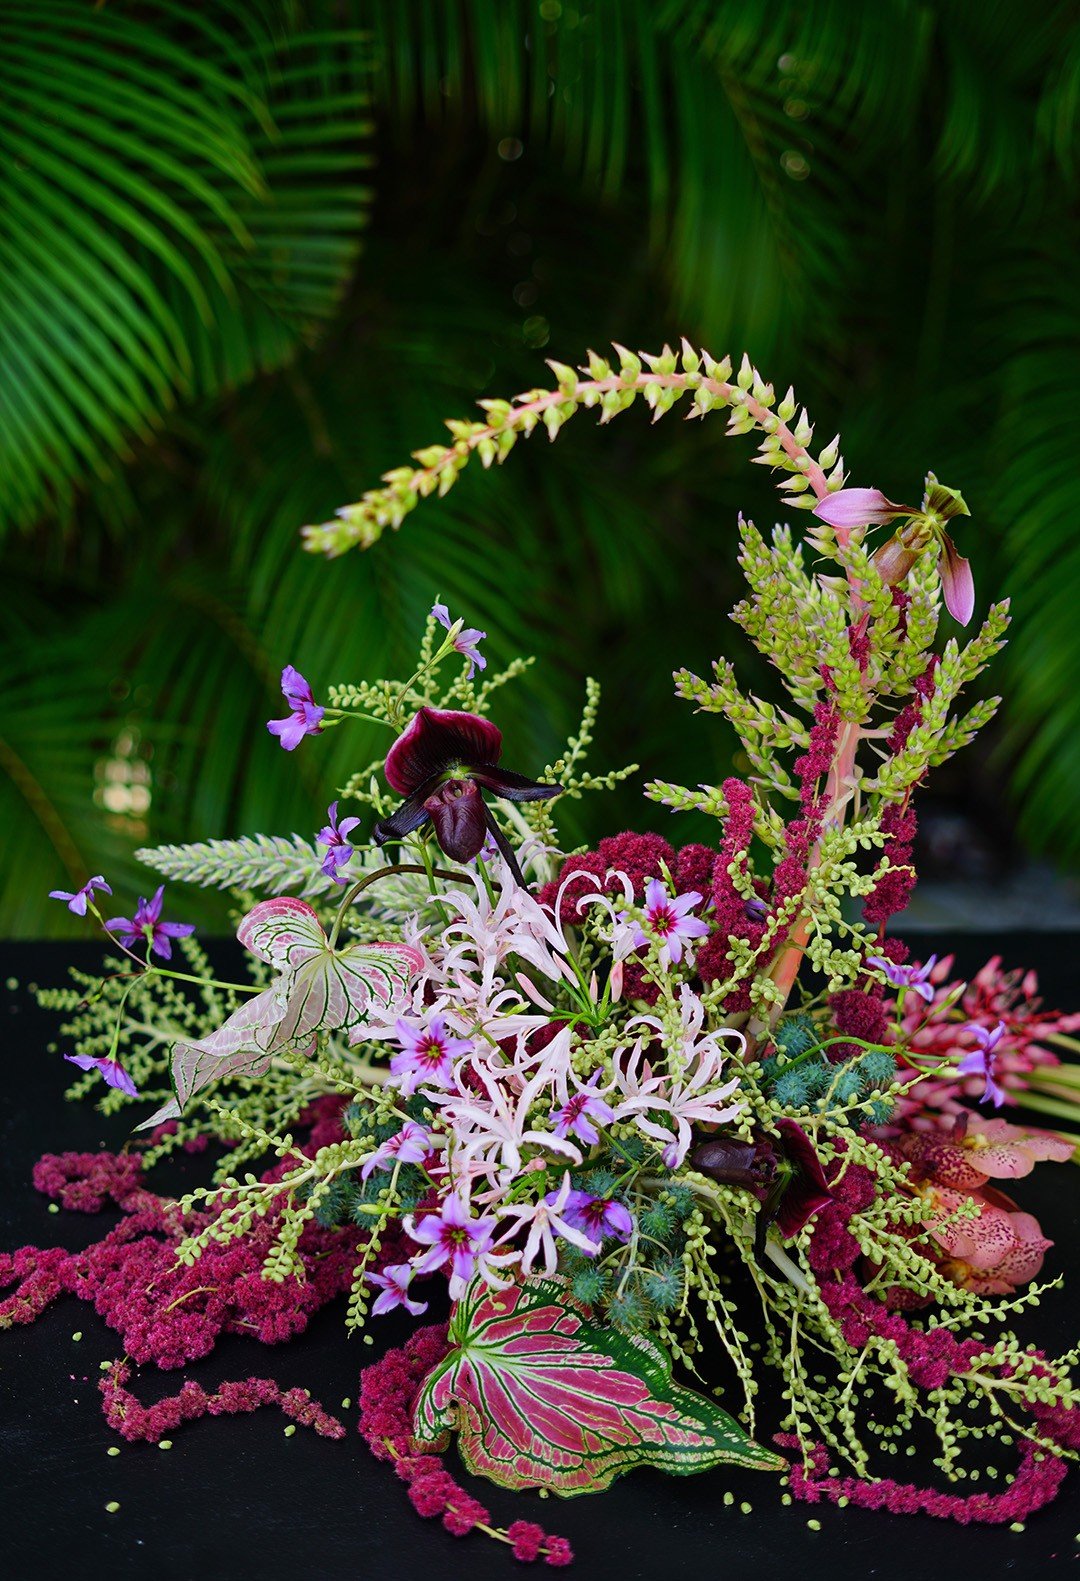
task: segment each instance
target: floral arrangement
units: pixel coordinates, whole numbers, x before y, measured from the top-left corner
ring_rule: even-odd
[[[760,435],[757,459],[779,472],[785,505],[808,512],[805,540],[739,520],[739,556],[748,589],[733,618],[779,674],[785,707],[743,692],[726,657],[709,678],[678,672],[677,695],[734,726],[751,773],[716,786],[648,785],[652,801],[715,819],[713,842],[675,845],[656,834],[614,833],[592,850],[564,852],[554,818],[561,801],[611,787],[634,769],[598,774],[585,768],[599,699],[589,682],[581,728],[537,779],[504,764],[498,697],[526,666],[488,675],[481,633],[434,604],[410,678],[314,688],[290,665],[281,677],[288,715],[268,725],[287,753],[359,716],[387,727],[386,757],[356,769],[317,835],[214,841],[141,853],[163,878],[236,892],[248,980],[219,981],[189,926],[164,920],[162,887],[125,917],[104,916],[102,876],[56,898],[101,927],[120,963],[40,997],[61,1012],[65,1055],[82,1073],[71,1091],[137,1117],[136,1142],[121,1154],[47,1156],[36,1185],[72,1210],[120,1209],[121,1221],[88,1252],[24,1248],[3,1260],[5,1322],[30,1321],[63,1292],[89,1300],[122,1338],[125,1358],[103,1372],[104,1410],[126,1439],[153,1439],[196,1416],[277,1404],[296,1422],[339,1437],[344,1424],[301,1392],[253,1378],[209,1394],[193,1383],[147,1408],[129,1387],[133,1365],[183,1366],[233,1331],[282,1342],[343,1291],[352,1330],[398,1308],[422,1320],[444,1289],[450,1310],[363,1372],[359,1427],[374,1454],[393,1463],[418,1513],[508,1541],[518,1559],[567,1563],[569,1545],[525,1519],[500,1529],[439,1459],[453,1439],[465,1467],[502,1487],[581,1495],[645,1463],[680,1475],[729,1463],[779,1478],[785,1498],[1016,1524],[1051,1498],[1080,1446],[1076,1356],[1045,1357],[1012,1330],[1038,1293],[1050,1239],[1002,1186],[1072,1154],[1080,1136],[1029,1126],[1027,1114],[1080,1122],[1079,1016],[1043,1010],[1035,979],[990,962],[970,984],[952,979],[950,960],[917,962],[888,926],[912,892],[915,789],[989,720],[998,700],[959,701],[1003,643],[1008,605],[994,605],[973,637],[936,643],[942,605],[963,626],[975,613],[973,575],[952,539],[968,512],[960,494],[930,476],[917,508],[848,484],[837,439],[814,454],[810,420],[744,361],[738,373],[683,344],[681,352],[553,367],[558,386],[487,408],[306,540],[328,554],[373,542],[429,494],[446,492],[474,454],[490,466],[539,425],[552,436],[582,406],[606,420],[643,399],[658,418],[683,399],[692,417],[724,409],[729,433]],[[148,1173],[172,1149],[216,1153],[209,1183],[176,1200],[153,1192]],[[928,1441],[932,1465],[917,1482],[894,1479],[890,1459]]]

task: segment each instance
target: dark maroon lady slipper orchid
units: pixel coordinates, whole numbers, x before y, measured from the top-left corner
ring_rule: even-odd
[[[485,804],[482,789],[511,801],[532,801],[556,796],[562,787],[534,781],[498,766],[502,748],[502,732],[488,719],[471,713],[423,707],[391,748],[385,763],[386,781],[405,799],[393,814],[379,822],[372,833],[376,844],[403,838],[430,820],[439,846],[450,859],[465,862],[477,857],[490,833],[519,882],[524,883],[515,855]]]
[[[780,1137],[763,1136],[751,1140],[716,1136],[701,1142],[692,1150],[689,1161],[696,1170],[719,1183],[746,1187],[763,1206],[757,1217],[755,1245],[760,1259],[769,1225],[775,1222],[783,1239],[793,1238],[815,1214],[834,1199],[810,1139],[794,1121],[786,1118],[776,1122]]]

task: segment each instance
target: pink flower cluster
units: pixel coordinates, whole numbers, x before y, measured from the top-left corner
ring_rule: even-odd
[[[417,1453],[411,1431],[413,1402],[425,1375],[448,1353],[447,1325],[433,1325],[417,1329],[402,1348],[390,1351],[361,1374],[359,1430],[375,1457],[393,1462],[397,1476],[407,1485],[413,1508],[424,1518],[440,1518],[446,1531],[461,1537],[478,1527],[510,1542],[515,1559],[527,1562],[543,1557],[546,1564],[559,1568],[572,1562],[572,1552],[567,1539],[545,1533],[541,1527],[522,1521],[514,1522],[504,1533],[492,1528],[489,1511],[457,1483],[436,1454]]]
[[[992,1036],[1002,1022],[1005,1028],[994,1048],[994,1076],[1006,1096],[1024,1089],[1032,1071],[1061,1064],[1058,1055],[1044,1043],[1047,1037],[1080,1032],[1080,1012],[1068,1014],[1043,1008],[1035,971],[1003,971],[1000,956],[993,957],[967,985],[952,978],[953,956],[938,961],[929,978],[935,994],[929,1006],[910,994],[906,997],[902,1023],[907,1043],[920,1063],[950,1064],[978,1049],[978,1030]],[[895,1117],[914,1129],[931,1129],[940,1124],[942,1116],[959,1114],[967,1103],[979,1102],[986,1082],[978,1070],[928,1078],[899,1101]]]

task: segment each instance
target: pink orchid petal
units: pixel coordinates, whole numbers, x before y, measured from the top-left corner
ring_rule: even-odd
[[[975,588],[970,562],[959,554],[952,539],[943,533],[939,566],[944,602],[950,614],[962,625],[967,625],[973,616],[975,604]]]

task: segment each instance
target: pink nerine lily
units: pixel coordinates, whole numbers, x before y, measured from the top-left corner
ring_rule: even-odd
[[[625,1096],[615,1107],[616,1120],[633,1116],[640,1131],[663,1145],[663,1161],[668,1168],[677,1169],[685,1158],[692,1140],[691,1124],[721,1125],[735,1118],[744,1108],[739,1100],[727,1103],[739,1086],[738,1077],[721,1084],[724,1054],[720,1039],[731,1038],[743,1044],[741,1034],[731,1031],[703,1033],[704,1006],[685,984],[679,997],[682,1016],[682,1041],[679,1050],[667,1053],[668,1072],[655,1075],[644,1054],[650,1043],[664,1039],[664,1026],[657,1016],[638,1016],[627,1026],[649,1028],[620,1065],[616,1059],[616,1080]],[[661,1116],[665,1123],[645,1117],[651,1114]]]
[[[579,1148],[553,1132],[529,1125],[538,1095],[552,1085],[554,1060],[547,1059],[518,1092],[512,1089],[513,1075],[475,1063],[473,1073],[485,1091],[478,1093],[461,1088],[460,1094],[441,1100],[443,1117],[452,1125],[456,1140],[454,1160],[466,1164],[481,1159],[490,1171],[509,1179],[521,1172],[523,1161],[522,1150],[529,1145],[579,1164],[582,1156]]]

